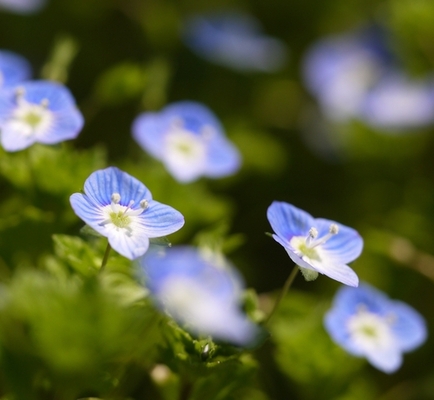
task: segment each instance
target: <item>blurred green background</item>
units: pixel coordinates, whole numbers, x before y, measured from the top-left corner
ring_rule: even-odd
[[[214,374],[227,381],[241,379],[247,385],[241,392],[217,391],[209,373],[193,366],[190,380],[203,386],[188,397],[178,386],[183,366],[168,365],[179,378],[167,378],[161,388],[151,373],[158,362],[168,363],[169,356],[152,348],[153,344],[165,342],[147,321],[155,318],[153,309],[130,307],[125,314],[121,302],[132,304],[143,295],[135,283],[136,273],[125,261],[115,257],[104,285],[95,289],[93,280],[104,246],[91,240],[92,249],[78,235],[82,224],[69,208],[69,195],[79,190],[92,170],[115,164],[144,182],[157,200],[171,205],[185,214],[186,227],[169,238],[175,244],[215,240],[244,275],[248,287],[256,289],[262,309],[269,309],[270,298],[279,290],[293,266],[284,249],[264,234],[270,230],[265,211],[273,200],[287,201],[318,217],[333,219],[358,230],[366,241],[363,255],[351,265],[360,278],[414,307],[427,319],[429,332],[433,330],[432,305],[434,301],[434,189],[434,128],[394,136],[371,130],[356,120],[343,125],[328,125],[318,114],[314,99],[306,92],[301,77],[301,58],[312,43],[324,36],[347,31],[369,22],[381,22],[395,38],[396,51],[409,74],[422,77],[434,71],[434,3],[430,0],[288,0],[214,0],[203,2],[196,0],[48,0],[46,6],[34,15],[20,15],[0,10],[0,49],[8,49],[28,58],[34,69],[34,77],[61,80],[71,89],[87,123],[76,141],[52,148],[33,146],[27,153],[0,154],[0,273],[4,300],[0,300],[2,370],[1,393],[4,399],[27,398],[65,399],[90,396],[125,399],[343,399],[420,400],[434,398],[433,339],[406,357],[400,371],[389,376],[348,355],[331,342],[322,326],[322,318],[339,284],[321,275],[313,284],[298,278],[271,326],[271,339],[248,357],[241,371],[229,363]],[[230,139],[240,148],[244,165],[236,176],[213,181],[204,179],[185,186],[174,181],[159,163],[145,154],[131,138],[131,122],[140,111],[157,110],[170,102],[189,99],[205,103],[221,120]],[[291,54],[285,68],[275,73],[242,73],[209,63],[193,54],[179,39],[183,20],[191,14],[230,8],[246,12],[261,20],[265,33],[282,39]],[[72,247],[80,262],[67,255]],[[136,335],[142,334],[141,348]]]

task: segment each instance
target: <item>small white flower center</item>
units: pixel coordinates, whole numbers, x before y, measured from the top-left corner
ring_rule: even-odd
[[[202,137],[180,127],[175,127],[166,135],[166,149],[168,158],[173,160],[178,163],[185,163],[203,158],[205,154],[205,149],[204,142]]]
[[[115,192],[111,196],[111,204],[104,207],[103,211],[107,218],[100,224],[105,225],[111,224],[118,229],[125,229],[129,232],[131,230],[130,226],[135,217],[141,214],[149,207],[149,202],[145,199],[141,200],[139,204],[140,208],[133,209],[134,200],[130,201],[127,206],[120,204],[121,198],[120,194]]]
[[[301,257],[305,257],[309,259],[314,260],[321,261],[320,252],[317,250],[333,236],[339,233],[339,227],[335,224],[331,224],[329,228],[329,232],[325,235],[319,238],[318,237],[318,231],[315,227],[311,227],[306,237],[302,236],[296,236],[292,237],[289,243],[295,250],[297,254]]]
[[[21,134],[28,136],[34,135],[48,130],[52,124],[54,119],[53,112],[49,108],[49,103],[48,99],[44,99],[38,104],[27,102],[24,98],[24,92],[23,88],[18,88],[16,92],[16,99],[17,105],[13,112],[11,119],[9,123],[11,127]]]
[[[391,328],[394,319],[393,315],[386,317],[367,311],[365,307],[361,304],[359,311],[347,321],[347,329],[351,337],[354,344],[365,352],[368,353],[377,351],[389,347],[394,340],[394,337]]]

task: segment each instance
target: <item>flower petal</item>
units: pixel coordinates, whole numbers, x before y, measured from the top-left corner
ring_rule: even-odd
[[[111,197],[113,193],[119,193],[121,197],[120,204],[126,206],[127,206],[132,199],[135,202],[133,208],[138,208],[141,200],[145,199],[149,201],[152,197],[150,192],[145,185],[135,178],[115,167],[110,167],[105,169],[96,171],[89,176],[85,183],[84,188],[86,195],[96,204],[103,206],[111,203]]]
[[[104,236],[107,236],[106,228],[102,223],[106,219],[100,207],[91,201],[88,196],[84,195],[80,193],[75,193],[70,196],[70,202],[73,209],[77,216],[82,219],[85,223]]]
[[[41,132],[37,137],[38,142],[46,144],[53,144],[61,142],[65,140],[76,138],[80,132],[84,124],[84,120],[82,114],[74,107],[55,113],[52,127],[45,132]]]
[[[315,260],[311,260],[312,267],[318,272],[340,282],[350,286],[357,287],[359,282],[358,276],[356,274],[351,268],[344,264],[338,264],[330,263],[330,264],[325,261],[319,262]]]
[[[216,136],[215,138],[211,139],[212,143],[209,143],[209,148],[213,149],[209,152],[205,169],[204,174],[210,177],[220,177],[234,174],[240,167],[241,163],[241,157],[239,152],[235,146],[224,137]]]
[[[27,125],[23,124],[18,121],[12,121],[14,122],[9,122],[3,125],[0,130],[1,132],[1,143],[3,147],[7,151],[12,152],[22,150],[26,148],[36,142],[36,138],[29,130]]]
[[[156,201],[150,201],[147,209],[139,216],[140,220],[140,223],[144,233],[151,238],[164,236],[172,233],[180,229],[184,224],[184,218],[182,214],[173,208]]]
[[[267,217],[275,233],[283,240],[289,241],[294,236],[306,236],[308,233],[310,228],[314,226],[314,220],[312,216],[306,212],[288,203],[275,201],[269,206],[267,213]]]
[[[159,113],[147,112],[139,115],[134,121],[132,127],[132,135],[136,142],[146,151],[154,157],[158,159],[161,159],[164,148],[164,132]]]
[[[363,240],[356,230],[331,220],[319,218],[315,220],[315,226],[318,230],[318,237],[321,237],[327,234],[331,225],[336,224],[339,229],[338,233],[334,235],[323,244],[321,246],[323,250],[327,252],[327,258],[339,264],[346,264],[356,259],[361,254],[363,247]]]
[[[399,350],[395,346],[391,346],[384,349],[378,348],[366,354],[367,359],[373,366],[382,371],[389,374],[394,372],[401,366],[402,362],[402,356]]]
[[[425,321],[421,315],[418,312],[408,305],[402,302],[393,302],[390,311],[389,310],[392,320],[392,329],[402,351],[410,351],[421,345],[426,340],[427,334],[427,330]]]
[[[108,239],[110,246],[120,254],[129,259],[132,260],[136,259],[144,255],[147,250],[149,246],[149,239],[145,233],[135,230],[132,235],[127,234],[125,229],[117,229],[112,225],[110,225]]]

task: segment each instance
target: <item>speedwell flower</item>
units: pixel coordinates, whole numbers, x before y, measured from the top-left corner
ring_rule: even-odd
[[[360,357],[365,357],[375,367],[387,373],[391,373],[397,370],[402,363],[402,353],[411,351],[418,347],[426,340],[427,332],[424,319],[417,311],[403,302],[390,300],[385,294],[366,284],[362,284],[357,288],[342,287],[337,293],[334,300],[332,309],[326,315],[324,321],[325,327],[333,340],[351,354]]]
[[[333,279],[350,286],[358,286],[358,278],[354,271],[346,265],[360,255],[363,245],[363,240],[355,230],[330,220],[318,218],[316,219],[306,212],[288,203],[274,201],[267,210],[267,217],[274,231],[273,238],[284,247],[291,259],[298,265],[306,280],[315,280],[319,273],[326,275]]]
[[[324,114],[333,120],[344,121],[354,118],[359,119],[375,129],[395,132],[427,126],[434,123],[434,79],[432,75],[417,79],[409,76],[392,50],[391,38],[384,29],[370,26],[364,29],[323,39],[314,45],[306,54],[304,64],[304,76],[307,87],[317,99]]]
[[[30,65],[25,58],[19,55],[9,51],[1,50],[0,53],[0,88],[2,89],[13,86],[30,78],[31,74],[31,69]]]
[[[240,167],[240,156],[238,151],[232,143],[227,139],[220,123],[212,112],[201,104],[189,101],[184,101],[171,104],[158,113],[150,112],[143,113],[135,119],[132,129],[134,138],[144,150],[148,151],[152,156],[162,161],[166,168],[177,181],[188,182],[198,179],[201,175],[215,178],[234,174]]]
[[[212,62],[238,70],[271,72],[281,69],[285,64],[287,57],[287,51],[285,45],[280,40],[263,34],[260,22],[250,15],[234,12],[222,12],[213,14],[193,16],[186,20],[184,30],[184,40],[187,46],[200,56]]]
[[[149,238],[161,237],[172,233],[180,229],[184,223],[183,215],[171,207],[160,203],[152,199],[152,195],[145,185],[130,175],[114,167],[110,167],[103,170],[98,170],[89,176],[84,185],[84,193],[74,193],[70,198],[71,205],[74,211],[83,221],[100,234],[107,237],[111,247],[122,255],[130,259],[138,258],[146,252],[149,246]]]
[[[158,306],[164,310],[178,322],[186,326],[186,329],[197,334],[210,335],[214,338],[245,346],[254,339],[258,329],[242,312],[240,308],[240,302],[243,285],[241,278],[227,261],[220,255],[204,252],[188,246],[168,248],[148,252],[141,260],[142,265],[147,285]]]
[[[75,138],[82,128],[84,121],[82,115],[76,106],[75,101],[68,89],[63,85],[49,81],[27,81],[16,87],[0,91],[0,121],[1,143],[6,151],[17,151],[28,147],[36,142],[47,144],[53,144]]]

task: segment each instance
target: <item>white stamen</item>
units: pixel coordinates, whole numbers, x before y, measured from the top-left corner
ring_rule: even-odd
[[[148,208],[149,204],[147,200],[145,199],[144,199],[140,201],[140,207],[144,210],[146,210]]]
[[[16,88],[15,91],[16,100],[18,101],[18,100],[22,99],[25,94],[25,90],[24,87],[20,86]]]
[[[334,224],[331,224],[329,228],[329,233],[328,233],[322,237],[317,240],[313,240],[316,239],[318,235],[318,231],[316,228],[312,227],[309,231],[308,236],[306,239],[306,244],[309,248],[313,248],[326,242],[333,236],[339,233],[339,229],[338,225]]]
[[[49,106],[49,100],[46,98],[45,98],[41,100],[40,105],[45,109],[47,109]]]
[[[119,193],[113,193],[111,197],[111,199],[112,203],[117,204],[119,204],[121,197]]]
[[[339,232],[339,228],[337,224],[331,224],[329,229],[329,233],[333,235],[337,234]]]
[[[312,243],[312,242],[316,237],[317,239],[318,234],[318,230],[314,227],[311,227],[308,233],[308,237],[306,239],[306,245],[309,247]]]
[[[135,202],[134,200],[130,200],[130,201],[124,211],[123,214],[124,215],[129,211]]]

